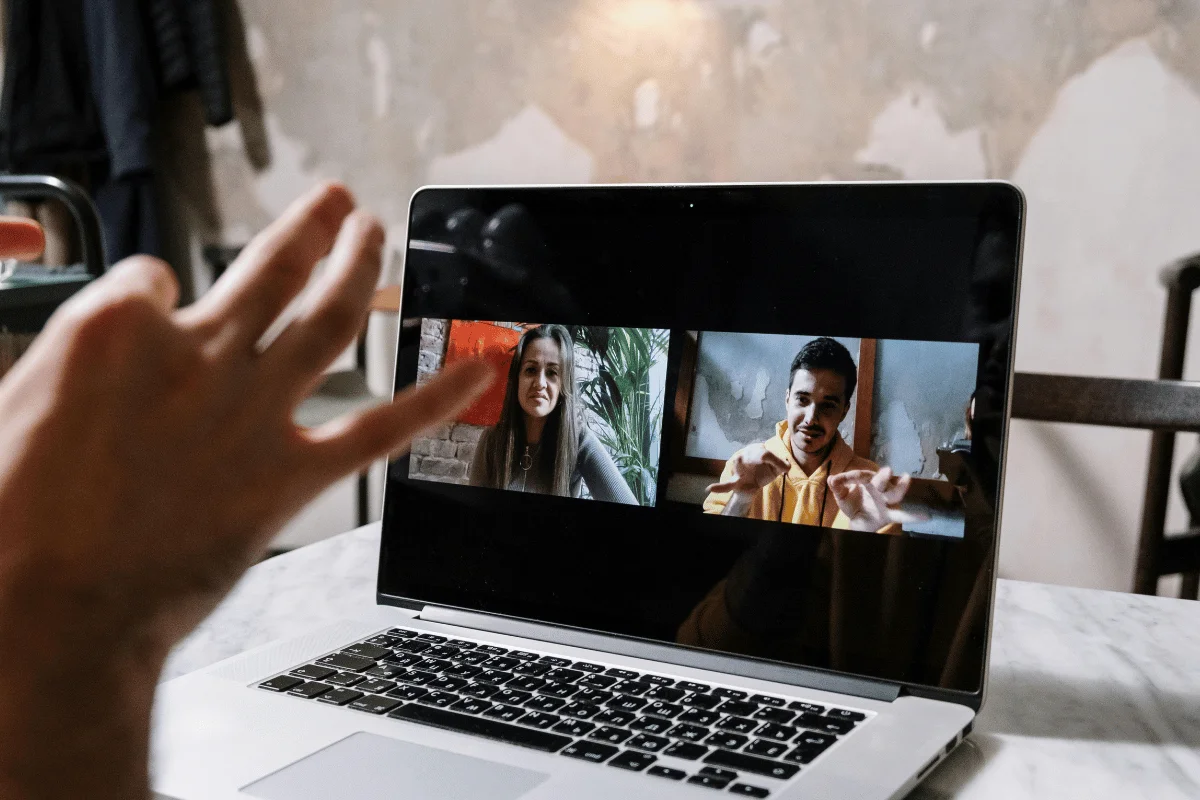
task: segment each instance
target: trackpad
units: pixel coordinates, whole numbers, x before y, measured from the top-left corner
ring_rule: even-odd
[[[345,738],[243,788],[241,792],[266,800],[327,800],[333,796],[360,800],[393,800],[399,796],[409,800],[477,800],[483,796],[491,800],[515,800],[550,777],[545,774],[373,734],[360,732]]]

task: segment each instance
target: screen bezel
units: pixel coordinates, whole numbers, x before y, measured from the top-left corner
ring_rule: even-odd
[[[385,592],[384,551],[388,545],[388,531],[381,531],[381,556],[377,575],[376,594],[378,604],[415,609],[434,608],[469,614],[483,621],[493,619],[506,628],[515,625],[536,631],[536,637],[568,644],[578,642],[581,636],[593,646],[620,654],[752,677],[764,677],[764,669],[775,681],[805,685],[823,676],[836,684],[866,687],[895,687],[897,693],[951,702],[979,710],[986,698],[996,590],[998,557],[1010,431],[1014,360],[1011,348],[1004,388],[1001,446],[997,461],[998,479],[991,552],[987,567],[990,577],[979,690],[967,691],[916,683],[898,682],[871,676],[707,649],[653,639],[433,601]],[[837,191],[842,201],[848,188],[865,208],[878,209],[881,203],[902,205],[905,193],[921,193],[933,190],[988,192],[1010,217],[1016,243],[1012,267],[1010,348],[1015,346],[1027,202],[1020,188],[1006,180],[911,182],[906,181],[730,184],[590,184],[585,185],[426,186],[417,190],[409,201],[409,224],[417,197],[430,192],[496,191],[577,192],[596,191],[623,196],[639,193],[668,191],[683,196],[687,205],[701,213],[713,210],[724,192],[744,193],[760,188],[776,192],[783,188],[808,193]],[[382,508],[387,519],[389,481],[385,476]],[[406,229],[405,254],[410,247],[410,233]],[[404,320],[403,287],[399,319]]]

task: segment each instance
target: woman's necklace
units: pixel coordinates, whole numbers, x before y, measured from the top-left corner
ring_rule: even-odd
[[[532,468],[536,457],[540,448],[540,443],[532,447],[526,444],[524,453],[521,458],[519,463],[522,471],[521,480],[521,491],[524,492],[526,488],[527,477],[528,473]]]

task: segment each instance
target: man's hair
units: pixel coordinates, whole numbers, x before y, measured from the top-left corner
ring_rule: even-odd
[[[811,341],[802,347],[793,360],[791,366],[788,386],[790,391],[796,372],[801,369],[809,370],[820,369],[827,369],[841,375],[844,379],[846,390],[845,402],[848,404],[855,390],[857,381],[857,366],[847,348],[832,338],[821,337]]]

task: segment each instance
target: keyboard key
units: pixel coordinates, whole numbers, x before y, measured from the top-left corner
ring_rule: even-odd
[[[349,703],[349,708],[374,714],[382,714],[387,712],[399,705],[401,701],[393,698],[384,697],[377,695],[366,695]]]
[[[749,739],[745,736],[722,731],[718,731],[707,737],[703,742],[707,745],[731,749],[737,749],[744,745]]]
[[[434,643],[444,643],[448,641],[448,638],[444,636],[428,633],[421,633],[416,638],[423,641]]]
[[[337,674],[337,669],[310,664],[298,668],[291,671],[291,675],[311,680],[323,680],[332,675]]]
[[[826,712],[827,717],[856,723],[865,720],[865,714],[853,711],[840,709],[831,709]]]
[[[573,696],[573,700],[577,702],[601,705],[614,697],[612,692],[596,689],[584,688],[579,691]]]
[[[585,673],[579,670],[563,668],[555,669],[545,676],[546,680],[567,683],[572,683],[583,677]]]
[[[493,705],[490,701],[469,697],[465,697],[449,707],[450,710],[462,713],[471,714],[480,714],[490,709]]]
[[[488,669],[493,669],[497,670],[510,671],[521,663],[519,660],[506,656],[497,656],[484,663],[482,666]]]
[[[566,716],[578,719],[589,719],[597,715],[602,710],[599,706],[590,703],[572,702],[562,709],[560,713]]]
[[[575,737],[579,737],[584,736],[596,728],[594,724],[582,720],[564,719],[551,729],[555,732]]]
[[[726,717],[718,722],[715,726],[719,729],[741,734],[747,734],[752,732],[763,724],[756,721],[741,717]]]
[[[718,749],[712,751],[702,760],[706,763],[783,780],[790,779],[800,770],[793,764],[787,764],[741,753],[735,753],[727,750]]]
[[[328,683],[339,686],[353,686],[363,682],[368,679],[363,675],[347,672],[340,672],[323,679]]]
[[[606,670],[604,674],[608,676],[612,676],[621,680],[637,680],[641,674],[634,671],[613,667]]]
[[[850,732],[854,727],[854,723],[836,719],[804,713],[795,720],[793,724],[813,730],[838,735]]]
[[[499,686],[504,684],[513,679],[512,673],[506,671],[489,669],[476,676],[475,680],[478,682],[488,683]]]
[[[634,712],[638,712],[647,705],[646,701],[639,698],[619,695],[614,697],[605,703],[606,707],[619,711]]]
[[[757,739],[745,748],[744,752],[755,755],[771,758],[778,758],[788,751],[788,746],[780,742],[763,739]]]
[[[345,705],[363,696],[363,692],[338,687],[326,692],[317,698],[318,702],[341,706]]]
[[[728,700],[715,709],[721,713],[741,717],[747,717],[756,712],[759,708],[758,704],[746,701],[732,700]]]
[[[490,698],[493,702],[514,705],[520,705],[524,703],[533,696],[530,692],[515,690],[506,686]]]
[[[581,670],[586,672],[601,673],[605,671],[605,667],[601,665],[582,661],[580,662],[576,662],[571,666],[577,670]]]
[[[652,717],[642,717],[630,724],[631,729],[653,734],[664,734],[672,727],[672,723],[668,720]]]
[[[709,734],[708,728],[690,724],[679,724],[667,732],[669,736],[691,742],[700,741]]]
[[[683,779],[687,774],[683,771],[663,766],[651,766],[645,774],[677,781]]]
[[[692,693],[701,693],[701,694],[709,692],[711,688],[709,685],[705,684],[688,681],[679,681],[676,685],[676,687]]]
[[[788,723],[796,716],[796,712],[782,708],[763,706],[751,716],[755,719],[782,724]]]
[[[624,742],[633,735],[631,732],[620,728],[609,726],[603,726],[589,734],[588,738],[613,744],[620,744]]]
[[[319,682],[308,682],[288,690],[288,694],[309,699],[315,698],[328,691],[335,688],[327,684]]]
[[[682,705],[700,709],[711,710],[723,702],[721,698],[706,694],[692,694],[685,697],[679,701]]]
[[[687,760],[695,760],[703,756],[709,752],[709,748],[690,742],[682,741],[673,743],[663,751],[663,754]]]
[[[804,731],[795,743],[798,747],[820,751],[823,751],[838,740],[835,736],[818,732],[808,731]]]
[[[375,666],[375,661],[364,657],[341,653],[323,657],[316,662],[320,665],[336,668],[341,671],[362,672]]]
[[[482,736],[508,743],[532,748],[548,752],[557,752],[572,742],[569,737],[472,715],[463,714],[416,704],[407,704],[391,712],[389,717],[464,733]]]
[[[513,669],[513,672],[519,675],[532,676],[539,676],[543,675],[551,670],[551,665],[539,662],[523,662]]]
[[[718,779],[733,780],[739,778],[738,773],[734,771],[712,766],[706,766],[700,770],[700,774],[709,775]]]
[[[709,775],[700,774],[687,778],[687,783],[713,789],[722,790],[730,783],[730,779],[720,779]]]
[[[483,714],[483,716],[501,720],[505,722],[512,722],[517,720],[526,713],[526,709],[516,706],[499,704],[494,706]]]
[[[303,679],[287,676],[279,676],[258,684],[260,688],[276,692],[285,692],[304,683]]]
[[[399,644],[403,640],[399,637],[384,634],[380,634],[367,640],[367,643],[384,647],[389,649]]]
[[[675,682],[673,679],[662,676],[654,675],[643,675],[641,680],[662,687],[668,687],[673,686]]]
[[[548,664],[552,667],[568,667],[572,662],[568,659],[546,655],[541,657],[539,660],[540,663]]]
[[[375,678],[363,682],[355,688],[360,691],[367,693],[382,694],[394,688],[397,684],[393,681]]]
[[[455,664],[445,671],[444,674],[469,680],[474,678],[483,672],[483,668],[462,664]]]
[[[762,705],[766,705],[776,707],[783,707],[788,703],[785,699],[762,694],[754,694],[749,699],[750,701]]]
[[[548,729],[559,722],[560,718],[555,715],[537,711],[530,711],[518,720],[518,723],[541,730]]]
[[[399,652],[384,657],[381,662],[387,664],[394,664],[405,667],[410,667],[418,663],[422,660],[421,656],[412,654]]]
[[[649,753],[626,750],[611,759],[608,763],[609,766],[616,767],[633,771],[641,771],[645,769],[656,761],[657,757]]]
[[[506,685],[507,688],[523,691],[534,692],[548,684],[547,681],[534,677],[522,676],[509,681]]]
[[[387,692],[386,694],[391,697],[406,701],[414,701],[428,694],[428,690],[415,686],[401,685],[395,689]]]
[[[783,757],[785,761],[806,765],[811,763],[815,758],[821,754],[821,751],[807,749],[805,748],[796,748]]]
[[[507,649],[492,645],[484,645],[483,644],[476,646],[476,652],[484,653],[493,656],[500,656],[504,655],[508,652]]]
[[[790,709],[813,714],[823,714],[825,711],[825,707],[817,704],[803,701],[793,701],[786,706]]]
[[[508,656],[519,661],[536,661],[540,656],[536,653],[525,651],[516,650],[508,652]]]
[[[444,675],[439,677],[428,685],[430,689],[452,692],[458,691],[468,685],[469,681],[459,678]]]
[[[708,711],[696,708],[689,708],[678,719],[679,721],[697,725],[706,726],[711,725],[721,718],[721,715],[712,711]]]
[[[394,628],[387,631],[388,635],[404,638],[414,637],[417,636],[417,632],[408,629]]]
[[[780,725],[773,723],[767,723],[757,730],[755,735],[765,739],[769,739],[780,742],[787,742],[794,738],[800,730],[789,726]]]
[[[376,661],[391,653],[391,650],[387,647],[364,643],[360,643],[349,646],[341,651],[344,654],[354,655],[364,657]]]
[[[420,686],[424,686],[436,680],[438,676],[436,674],[418,670],[411,670],[400,675],[395,676],[398,681]]]
[[[592,719],[596,722],[607,725],[620,726],[627,725],[636,718],[636,714],[628,712],[611,709],[605,709]]]
[[[445,645],[438,645],[433,647],[426,651],[425,655],[436,658],[443,659],[448,659],[452,660],[461,654],[460,648],[447,644]]]
[[[661,701],[654,701],[645,710],[645,714],[671,719],[683,712],[684,707]]]
[[[364,675],[376,678],[387,679],[393,678],[406,672],[407,668],[393,664],[382,664],[370,668],[363,673]]]
[[[543,696],[534,696],[523,705],[527,708],[535,711],[551,712],[556,711],[565,705],[566,701],[558,698]]]
[[[484,653],[476,652],[464,654],[458,659],[459,663],[469,666],[478,666],[490,660],[491,656]]]
[[[711,691],[711,694],[722,699],[743,700],[747,697],[747,692],[740,690],[725,688],[716,688]]]
[[[425,705],[439,707],[446,707],[455,703],[460,699],[457,695],[447,692],[432,691],[419,699],[417,702]]]
[[[558,698],[568,698],[579,692],[581,688],[567,683],[555,682],[551,682],[537,690],[539,694],[545,695]]]
[[[486,684],[474,683],[460,690],[461,694],[475,698],[484,699],[488,699],[499,692],[501,688]]]
[[[657,736],[646,734],[639,734],[628,742],[628,746],[649,752],[659,752],[671,744],[669,739]]]
[[[650,684],[636,681],[621,681],[612,687],[612,691],[621,694],[640,697],[650,691],[654,687]]]
[[[657,700],[673,703],[683,698],[686,694],[683,690],[672,687],[658,686],[646,695],[646,699]]]
[[[608,689],[618,682],[618,678],[612,676],[595,674],[586,674],[576,682],[578,685],[603,690]]]
[[[598,763],[602,763],[618,752],[619,748],[609,745],[596,742],[582,741],[577,741],[560,751],[560,755],[568,756]]]
[[[453,666],[452,662],[444,659],[430,658],[425,658],[413,667],[415,669],[437,673],[443,672]]]
[[[729,794],[758,798],[765,798],[769,796],[769,790],[761,787],[740,783],[736,783],[728,788]]]
[[[475,647],[475,643],[467,640],[459,639],[451,639],[446,644],[460,649],[461,650],[469,650]]]
[[[424,652],[432,646],[430,643],[412,639],[401,643],[393,650],[413,654],[419,654]]]

